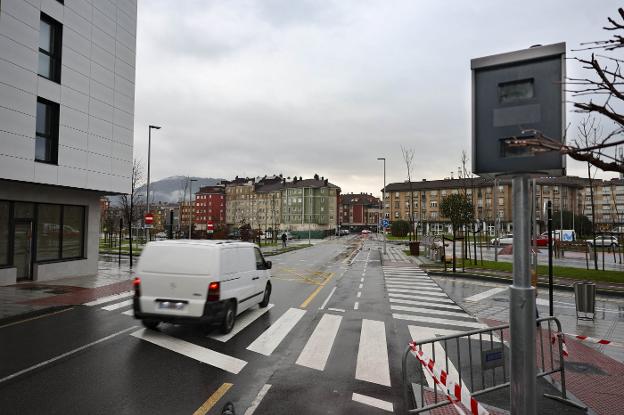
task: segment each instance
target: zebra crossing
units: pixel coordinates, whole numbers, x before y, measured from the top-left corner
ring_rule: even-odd
[[[386,333],[386,324],[382,321],[362,318],[357,351],[352,357],[355,361],[354,379],[391,388],[390,366]],[[239,374],[249,362],[235,356],[237,351],[233,349],[230,355],[213,350],[210,346],[198,345],[169,335],[162,331],[147,330],[142,328],[130,333],[131,336],[233,374]],[[324,310],[302,349],[296,352],[296,365],[322,372],[333,353],[336,340],[341,334],[342,323],[344,310],[328,308]],[[301,321],[310,311],[292,307],[287,309],[280,315],[261,333],[249,342],[245,349],[262,356],[269,357],[279,353],[279,348],[289,336],[296,336],[295,332]],[[233,330],[229,334],[209,333],[206,338],[222,343],[226,343],[236,337],[265,314],[275,310],[274,303],[265,308],[254,307],[238,316]],[[107,312],[117,312],[123,315],[133,316],[132,308],[124,310],[132,305],[132,292],[125,292],[84,304],[90,307],[96,307]]]

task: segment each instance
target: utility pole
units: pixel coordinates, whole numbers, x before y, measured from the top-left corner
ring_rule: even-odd
[[[145,213],[150,213],[150,195],[149,191],[150,183],[150,171],[151,149],[151,129],[159,129],[162,127],[153,125],[149,125],[148,130],[148,159],[147,172],[146,201],[146,206],[147,212]],[[148,242],[151,238],[149,227],[148,229]]]
[[[385,210],[385,203],[386,181],[386,159],[385,157],[381,157],[376,159],[383,162],[383,181],[384,183],[382,193],[383,202],[382,200],[382,206]],[[387,253],[386,243],[385,226],[383,229],[383,252],[385,256]]]

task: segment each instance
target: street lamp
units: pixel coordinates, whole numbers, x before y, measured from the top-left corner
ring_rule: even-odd
[[[383,161],[383,170],[384,184],[382,192],[382,214],[385,208],[385,198],[386,176],[386,159],[385,157],[381,157],[376,159],[379,161]],[[385,227],[383,227],[383,249],[384,255],[387,254],[386,246]],[[385,220],[385,216],[384,214],[384,218]]]
[[[146,208],[147,212],[145,213],[150,213],[150,195],[149,191],[150,183],[150,171],[151,149],[151,129],[159,129],[162,127],[153,125],[149,125],[148,130],[148,154],[147,177],[147,186],[146,191],[147,189],[146,198]],[[148,228],[148,242],[150,239],[150,234]]]
[[[192,183],[197,181],[197,179],[190,179],[189,177],[189,210],[190,208],[189,215],[190,218],[189,223],[189,239],[192,239],[192,234],[193,214],[193,205],[191,200],[192,194]]]

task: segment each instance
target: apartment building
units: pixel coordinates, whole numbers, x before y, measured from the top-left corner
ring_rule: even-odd
[[[255,195],[256,178],[240,178],[237,176],[233,181],[222,181],[221,184],[225,186],[226,210],[225,220],[227,225],[234,227],[238,227],[245,223],[250,224],[254,229],[258,229],[258,222],[256,218],[255,205],[256,193]]]
[[[217,229],[224,229],[226,221],[226,210],[225,185],[218,185],[216,186],[207,186],[201,187],[195,195],[195,202],[193,222],[196,230],[205,234],[212,226],[211,232]]]
[[[604,231],[610,231],[615,228],[620,229],[624,229],[624,178],[617,178],[610,180],[592,180],[592,184],[594,199],[593,208],[592,210],[591,193],[588,179],[583,190],[584,196],[579,202],[581,203],[581,212],[596,224],[597,230]]]
[[[5,285],[24,280],[40,281],[61,277],[95,274],[97,269],[101,195],[129,193],[132,168],[137,0],[104,0],[92,2],[1,0],[0,5],[0,284]]]
[[[447,195],[461,193],[467,195],[475,208],[474,217],[493,235],[498,220],[500,230],[508,232],[512,230],[512,192],[510,180],[497,180],[478,177],[463,179],[425,180],[411,183],[412,194],[410,198],[410,184],[406,182],[387,184],[386,189],[386,199],[384,203],[384,216],[392,221],[400,219],[409,221],[411,202],[413,218],[426,233],[437,233],[450,232],[450,224],[447,218],[441,216],[439,204]],[[549,200],[552,204],[554,211],[569,211],[575,214],[588,214],[587,204],[588,180],[580,177],[564,176],[564,177],[536,179],[535,200],[535,216],[540,226],[544,226],[543,210]],[[607,207],[606,213],[617,210],[618,179],[610,181],[614,184],[606,187],[610,195],[613,188],[613,204]],[[624,211],[624,204],[620,203],[619,213]],[[564,223],[564,227],[572,227],[572,224]],[[601,186],[598,193],[606,191]],[[624,193],[619,199],[624,199]]]
[[[376,229],[381,218],[381,199],[365,193],[356,194],[350,193],[340,195],[339,210],[339,224],[341,228],[346,228],[354,230],[369,229]]]

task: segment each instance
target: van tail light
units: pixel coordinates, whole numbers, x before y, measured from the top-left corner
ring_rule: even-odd
[[[220,283],[218,282],[211,282],[209,285],[207,300],[208,301],[219,301],[220,299]]]
[[[135,277],[133,281],[133,283],[134,293],[135,297],[140,297],[141,293],[141,288],[140,283],[141,285],[141,280],[139,277]]]

